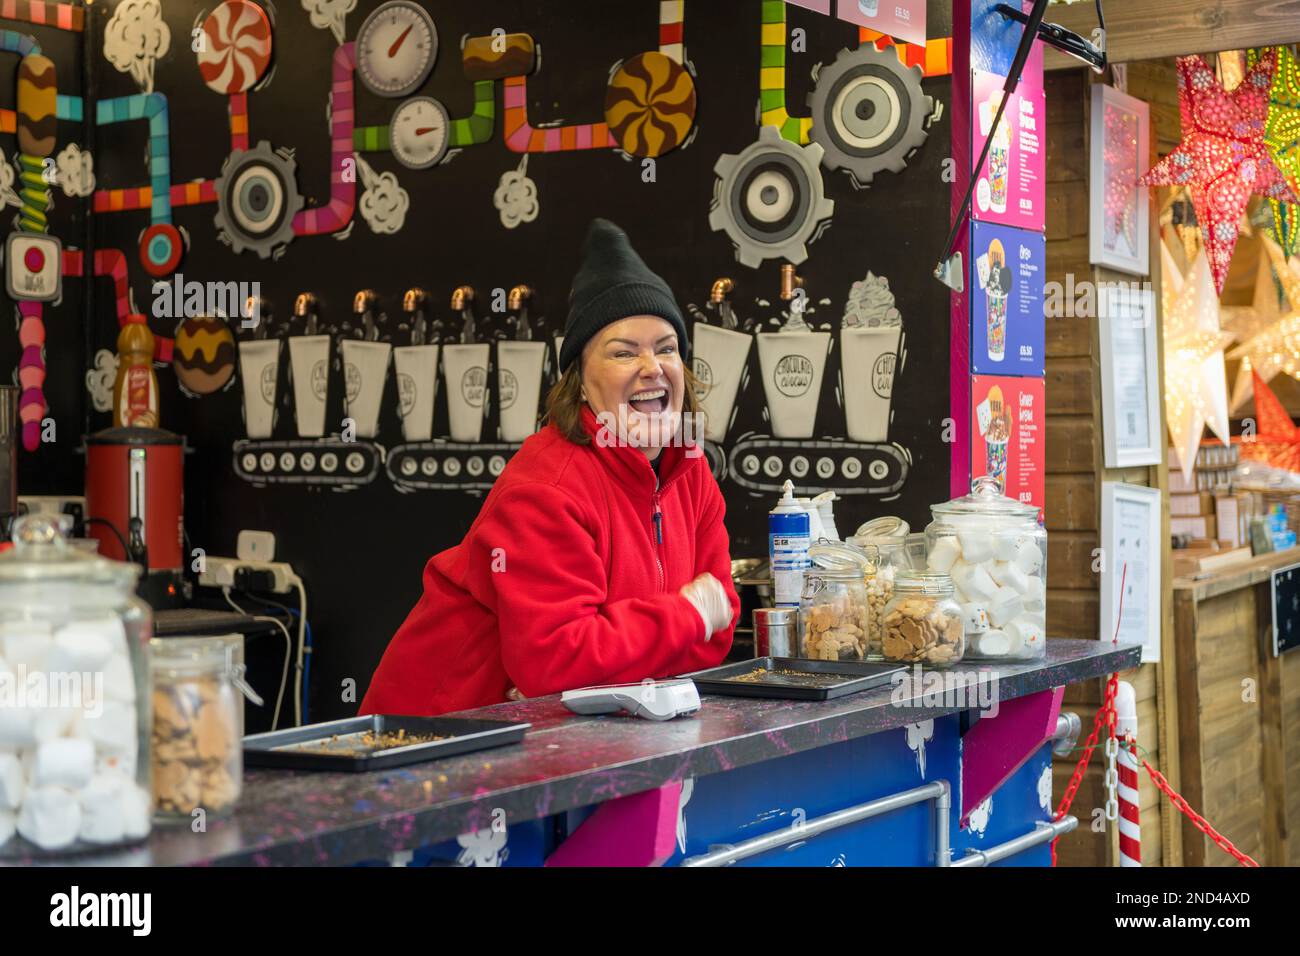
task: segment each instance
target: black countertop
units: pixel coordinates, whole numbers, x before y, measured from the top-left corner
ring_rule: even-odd
[[[707,775],[956,712],[961,707],[925,707],[894,700],[894,688],[884,687],[822,703],[708,696],[696,717],[658,723],[624,716],[581,717],[564,710],[557,696],[501,704],[464,713],[480,717],[532,722],[532,727],[522,744],[393,770],[361,774],[252,770],[245,773],[242,799],[231,817],[208,820],[206,833],[192,833],[188,825],[156,828],[140,846],[56,861],[64,865],[321,865],[387,858],[390,854],[490,826],[493,812],[503,808],[509,822],[534,819],[650,789],[685,777]],[[1138,666],[1140,647],[1086,640],[1052,639],[1042,662],[998,665],[957,664],[950,673],[996,672],[998,699],[1007,700]]]

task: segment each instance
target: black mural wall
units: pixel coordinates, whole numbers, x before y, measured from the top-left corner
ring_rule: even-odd
[[[507,329],[506,317],[489,313],[492,291],[526,283],[538,292],[532,321],[548,337],[560,329],[581,239],[591,217],[605,216],[624,226],[647,262],[667,279],[682,304],[704,305],[714,278],[733,277],[735,311],[743,322],[764,325],[780,315],[778,260],[750,269],[737,262],[731,240],[708,226],[716,161],[755,142],[760,50],[760,0],[688,0],[684,36],[697,94],[696,130],[688,145],[659,157],[649,183],[642,162],[610,149],[529,155],[527,169],[541,201],[537,219],[507,230],[492,202],[502,175],[521,163],[502,141],[502,83],[496,82],[497,126],[493,138],[425,171],[406,168],[385,151],[363,154],[374,174],[393,173],[410,199],[403,226],[394,234],[377,234],[358,213],[346,235],[298,237],[273,261],[235,252],[217,238],[215,203],[176,208],[172,219],[189,240],[180,271],[188,281],[259,282],[273,336],[283,336],[295,295],[314,293],[322,330],[351,335],[353,295],[363,288],[377,291],[384,337],[402,345],[401,293],[414,285],[430,291],[429,317],[460,329],[447,304],[454,286],[474,286],[486,329]],[[383,472],[369,485],[345,492],[295,485],[255,486],[236,474],[231,447],[246,436],[239,377],[224,391],[198,398],[182,394],[171,368],[160,368],[163,426],[187,435],[186,522],[191,544],[211,554],[232,554],[240,528],[273,530],[280,559],[292,562],[309,587],[315,644],[311,685],[313,719],[342,716],[355,708],[341,701],[340,684],[351,677],[362,693],[386,643],[419,594],[422,568],[430,555],[459,541],[480,508],[482,495],[441,491],[399,492]],[[895,378],[890,439],[907,449],[912,462],[905,483],[891,498],[849,497],[836,508],[842,532],[880,514],[901,514],[918,530],[928,521],[928,504],[947,498],[949,448],[942,441],[947,395],[948,294],[929,275],[947,224],[949,130],[946,112],[903,172],[880,174],[860,192],[843,173],[823,170],[826,195],[836,203],[831,223],[801,264],[814,326],[836,331],[851,284],[870,272],[887,277],[904,322],[906,353]],[[461,70],[459,40],[500,30],[531,33],[541,47],[540,67],[527,81],[531,122],[600,120],[611,65],[656,46],[659,3],[503,2],[444,2],[431,7],[442,46],[435,68],[418,92],[438,98],[453,117],[471,113],[474,89]],[[336,37],[313,24],[300,2],[275,6],[273,74],[249,95],[250,143],[290,149],[306,208],[328,203],[331,160],[327,104]],[[226,99],[203,85],[189,39],[212,3],[162,0],[171,48],[157,61],[153,86],[170,100],[172,182],[217,177],[230,152]],[[110,289],[104,283],[89,321],[93,350],[80,349],[76,303],[64,303],[56,322],[69,344],[50,351],[54,413],[79,428],[87,406],[82,377],[95,349],[112,348],[116,333]],[[788,102],[792,113],[805,114],[813,67],[858,44],[856,27],[792,7],[788,26],[806,31],[806,52],[788,52]],[[147,183],[144,124],[128,123],[95,130],[95,172],[101,189]],[[97,245],[127,251],[136,312],[152,314],[153,295],[135,251],[149,214],[145,210],[93,216]],[[723,479],[734,557],[764,554],[766,513],[775,499]],[[79,492],[81,462],[68,440],[26,458],[23,490]],[[114,3],[92,6],[90,44],[95,95],[101,99],[140,92],[137,79],[108,63],[101,48]],[[757,349],[752,349],[728,442],[749,432],[768,433]],[[841,361],[835,347],[822,384],[816,438],[844,439],[846,432],[839,391]],[[376,441],[388,448],[402,442],[396,383],[389,375]],[[357,85],[357,125],[385,124],[400,100],[382,99]],[[275,438],[293,438],[292,387],[281,369]],[[339,429],[343,384],[336,368],[331,386],[328,429]],[[378,2],[361,0],[345,20],[348,41]],[[946,5],[933,3],[930,36],[949,33]],[[446,390],[440,386],[433,434],[447,435]],[[949,79],[924,80],[925,92],[947,105]],[[149,318],[155,333],[173,335],[175,320]],[[75,218],[66,222],[65,242],[81,234]],[[1,356],[12,363],[16,342],[6,339]],[[91,428],[107,426],[107,415],[93,413]],[[77,130],[61,126],[61,142]]]

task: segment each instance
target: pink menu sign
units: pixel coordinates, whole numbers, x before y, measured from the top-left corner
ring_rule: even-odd
[[[865,27],[909,43],[924,46],[926,39],[926,0],[838,0],[837,12],[840,19]]]
[[[996,131],[991,127],[1003,94],[1004,76],[973,70],[971,123],[972,127],[972,161],[977,159],[987,139],[993,138],[988,158],[979,172],[972,205],[973,219],[1038,231],[1045,228],[1045,139],[1046,135],[1045,96],[1040,73],[1026,68],[1016,92],[1010,99]]]

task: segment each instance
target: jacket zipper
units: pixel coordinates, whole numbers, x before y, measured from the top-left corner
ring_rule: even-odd
[[[653,503],[654,511],[652,515],[652,522],[654,527],[655,541],[655,557],[659,575],[659,589],[662,593],[666,588],[666,577],[662,559],[663,529],[662,525],[663,517],[661,509],[659,492],[653,495]]]

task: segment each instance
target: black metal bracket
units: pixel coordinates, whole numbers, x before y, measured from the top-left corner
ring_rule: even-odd
[[[1103,72],[1107,65],[1107,57],[1104,47],[1100,48],[1088,40],[1073,32],[1057,24],[1040,21],[1037,25],[1036,35],[1038,39],[1057,50],[1084,62],[1097,72]],[[1006,19],[1014,20],[1022,24],[1028,24],[1031,16],[1005,3],[998,3],[993,11],[1000,14]],[[1102,27],[1102,36],[1104,44],[1104,27]]]

